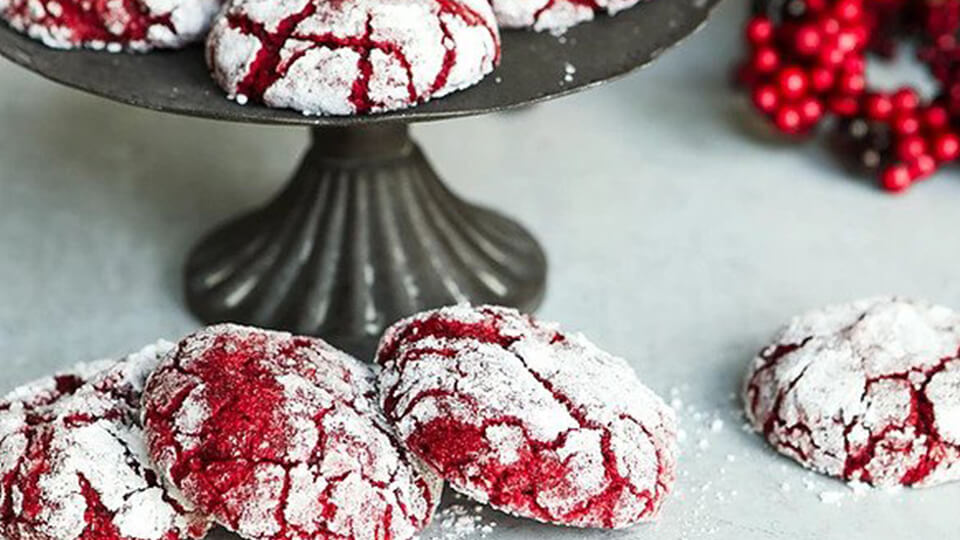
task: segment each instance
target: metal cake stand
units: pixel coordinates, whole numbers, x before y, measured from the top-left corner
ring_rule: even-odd
[[[410,136],[408,124],[489,113],[548,100],[599,85],[648,64],[701,26],[719,0],[654,0],[613,17],[605,17],[569,30],[561,39],[546,33],[511,31],[503,33],[503,64],[477,87],[408,110],[382,115],[341,118],[317,117],[228,101],[208,76],[200,47],[141,55],[52,50],[0,24],[0,55],[56,82],[126,104],[164,112],[228,121],[310,127],[313,141],[294,176],[276,198],[259,209],[219,227],[193,248],[185,267],[186,300],[192,312],[207,323],[230,321],[320,336],[356,354],[369,355],[384,328],[403,316],[425,309],[464,301],[510,305],[532,312],[544,298],[547,259],[535,239],[518,224],[496,212],[470,204],[448,190]],[[566,77],[568,65],[577,68],[572,80]]]

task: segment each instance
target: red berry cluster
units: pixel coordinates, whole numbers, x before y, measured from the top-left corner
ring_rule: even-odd
[[[919,98],[914,90],[904,89],[891,95],[877,94],[867,98],[864,114],[867,119],[888,124],[891,134],[891,149],[885,154],[889,162],[881,169],[880,176],[882,186],[889,191],[898,192],[905,190],[914,182],[929,177],[943,164],[956,160],[960,155],[960,137],[950,128],[950,118],[946,109],[938,105],[921,106]]]
[[[745,31],[750,56],[739,71],[739,82],[750,90],[754,106],[769,118],[779,131],[794,136],[810,133],[828,113],[837,116],[838,149],[856,157],[858,167],[876,172],[883,187],[892,192],[901,192],[917,181],[928,177],[944,164],[960,158],[960,137],[952,125],[960,121],[960,44],[957,37],[960,26],[960,0],[758,0]],[[895,52],[898,37],[918,30],[926,40],[919,56],[928,63],[945,91],[932,103],[923,103],[917,92],[907,87],[891,93],[869,91],[865,76],[867,52],[888,56]]]
[[[916,181],[927,178],[943,164],[956,160],[960,155],[960,137],[950,128],[950,118],[946,109],[939,105],[922,105],[916,93],[910,89],[902,89],[891,94],[877,93],[868,95],[864,100],[864,110],[858,117],[841,122],[837,128],[834,146],[843,158],[853,157],[856,168],[877,173],[884,188],[892,192],[900,192],[908,188]]]
[[[926,46],[921,49],[918,57],[930,67],[932,75],[941,83],[941,94],[939,99],[948,109],[954,118],[960,118],[960,44],[957,37],[960,26],[960,1],[938,1],[930,0],[925,3],[925,8],[921,16],[923,29],[928,38]]]
[[[864,15],[863,0],[806,0],[799,15],[791,15],[789,3],[785,19],[779,25],[768,15],[755,15],[746,26],[746,38],[751,50],[749,59],[741,70],[741,81],[750,88],[755,106],[771,118],[778,129],[789,134],[803,134],[813,129],[828,111],[843,116],[855,114],[858,96],[865,90],[865,62],[863,53],[869,38]]]

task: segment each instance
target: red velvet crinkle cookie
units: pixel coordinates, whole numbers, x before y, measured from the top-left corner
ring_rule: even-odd
[[[502,28],[531,28],[538,31],[550,31],[556,33],[562,33],[569,28],[580,23],[593,20],[596,13],[605,13],[612,16],[637,4],[641,0],[492,0],[492,5],[498,22]]]
[[[383,336],[378,353],[382,406],[408,448],[438,470],[460,492],[509,513],[551,523],[584,527],[623,528],[655,517],[674,480],[677,451],[674,413],[661,399],[641,384],[626,362],[599,349],[581,335],[565,333],[508,308],[459,306],[424,313],[396,324]]]
[[[217,81],[240,105],[252,99],[273,107],[290,108],[314,115],[353,115],[401,109],[471,86],[493,70],[499,60],[500,40],[492,9],[486,0],[357,0],[346,2],[323,0],[234,0],[216,22],[208,41],[208,62]]]
[[[748,419],[776,449],[814,470],[847,480],[887,487],[899,485],[928,487],[960,478],[960,315],[946,308],[900,298],[875,298],[813,311],[794,319],[752,364],[745,384],[744,397]]]
[[[179,48],[202,38],[220,7],[220,0],[0,0],[0,16],[15,29],[53,48],[64,49],[82,48],[103,49],[111,52],[130,51],[142,52],[157,48]]]
[[[442,481],[424,465],[401,449],[377,406],[373,375],[369,368],[318,339],[228,325],[209,328],[183,339],[150,379],[144,398],[147,443],[151,454],[167,478],[204,511],[231,530],[248,539],[410,539],[429,522],[441,495]]]
[[[207,521],[189,510],[189,505],[162,486],[147,457],[140,424],[139,406],[142,387],[148,374],[158,362],[158,355],[171,345],[160,343],[118,362],[102,362],[79,366],[73,371],[20,388],[0,401],[0,538],[7,540],[172,540],[184,538],[202,538],[208,528]]]

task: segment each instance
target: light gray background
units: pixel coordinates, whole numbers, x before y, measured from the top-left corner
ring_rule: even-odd
[[[842,483],[815,477],[769,451],[755,435],[744,432],[734,393],[748,359],[789,316],[813,306],[887,292],[919,296],[960,308],[960,174],[944,173],[902,197],[892,197],[844,175],[819,145],[772,145],[744,135],[744,106],[728,89],[728,68],[739,50],[738,33],[746,2],[726,2],[708,27],[651,69],[605,88],[520,112],[416,127],[416,135],[452,186],[466,196],[520,218],[542,240],[552,263],[548,296],[541,315],[583,331],[604,347],[628,357],[648,384],[681,406],[685,434],[680,481],[658,524],[615,533],[562,530],[484,514],[500,524],[490,538],[741,539],[764,538],[909,538],[960,538],[960,487],[855,497]],[[56,86],[6,62],[0,64],[0,392],[74,362],[125,353],[159,337],[175,338],[197,326],[182,305],[180,271],[187,247],[211,226],[265,200],[288,174],[307,140],[302,130],[232,125],[167,116],[120,106]],[[839,505],[820,502],[824,491],[843,494]],[[883,72],[886,79],[902,78],[904,69]]]

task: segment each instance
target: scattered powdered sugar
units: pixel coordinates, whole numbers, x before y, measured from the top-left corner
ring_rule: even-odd
[[[532,28],[538,31],[548,31],[560,37],[567,29],[580,23],[592,20],[597,12],[604,12],[610,15],[614,15],[637,4],[639,0],[493,0],[492,4],[498,22],[502,28]]]
[[[470,505],[454,503],[439,510],[434,517],[432,526],[420,536],[418,540],[478,540],[489,537],[496,529],[497,523],[486,516],[484,507],[477,505]]]
[[[564,76],[563,83],[572,83],[574,80],[574,76],[577,71],[575,66],[568,62],[564,65]]]
[[[837,506],[842,506],[845,501],[863,499],[869,496],[896,496],[902,493],[903,486],[899,485],[877,488],[862,482],[849,482],[845,484],[846,489],[837,489],[833,481],[828,485],[823,481],[815,481],[809,478],[804,478],[802,482],[804,489],[815,494],[821,503]]]
[[[249,539],[277,539],[295,537],[335,537],[343,540],[374,538],[409,539],[428,524],[440,497],[443,481],[400,447],[377,406],[373,372],[364,365],[320,340],[223,324],[188,336],[167,356],[150,379],[144,397],[147,445],[165,476],[199,507],[227,528]]]
[[[676,524],[682,539],[705,538],[720,534],[722,522],[716,517],[726,509],[740,504],[741,492],[730,470],[739,458],[728,450],[730,441],[725,438],[727,424],[739,416],[740,412],[735,408],[736,396],[730,397],[730,406],[704,407],[689,397],[690,385],[686,383],[670,389],[670,403],[678,413],[680,439],[679,480],[673,496],[678,500],[686,503]],[[704,475],[708,480],[697,480]],[[710,467],[705,472],[701,467]]]
[[[715,392],[698,387],[694,390],[688,382],[672,387],[668,393],[670,405],[677,411],[680,456],[677,483],[671,496],[674,502],[667,507],[664,519],[682,540],[732,537],[731,516],[736,516],[747,502],[755,497],[773,497],[805,504],[801,499],[818,504],[822,492],[836,492],[842,495],[838,501],[831,502],[831,506],[841,506],[867,497],[862,483],[846,485],[811,471],[801,470],[782,459],[766,459],[773,455],[767,448],[757,445],[744,445],[742,431],[752,435],[754,431],[750,424],[743,424],[742,400],[740,393],[731,393],[720,402],[709,399]],[[898,493],[896,489],[880,491],[872,488],[868,496],[883,498]],[[759,474],[758,485],[744,487],[744,475],[754,478]]]
[[[744,397],[748,419],[778,450],[817,472],[883,487],[901,485],[920,487],[932,486],[960,478],[960,426],[954,419],[960,415],[960,315],[946,308],[898,298],[875,298],[815,311],[794,319],[775,341],[753,363],[745,384]]]
[[[358,0],[350,2],[328,2],[320,0],[233,0],[214,24],[208,43],[207,60],[219,85],[240,104],[254,99],[273,107],[295,109],[309,115],[349,115],[381,112],[405,108],[476,84],[498,64],[500,52],[500,35],[489,3],[484,0]]]
[[[220,7],[220,0],[112,0],[106,1],[74,0],[0,0],[0,18],[6,19],[13,28],[53,48],[66,49],[85,47],[115,53],[125,50],[141,52],[156,48],[179,48],[202,38]]]
[[[708,410],[702,410],[691,400],[685,399],[685,395],[690,389],[689,384],[684,384],[670,389],[670,406],[677,412],[680,422],[678,430],[678,440],[685,451],[694,450],[693,454],[695,459],[703,458],[713,447],[712,439],[723,434],[727,424],[724,418],[739,414],[731,408]],[[733,454],[726,455],[728,461],[732,462],[737,459]],[[692,444],[694,448],[688,448],[687,441]]]
[[[820,501],[826,504],[837,504],[842,500],[845,495],[841,492],[837,491],[824,491],[819,494]]]
[[[170,344],[161,342],[116,362],[107,361],[78,366],[73,371],[16,389],[0,403],[0,537],[12,540],[33,538],[119,540],[169,540],[188,537],[202,538],[208,527],[207,522],[189,510],[189,505],[174,492],[162,486],[147,456],[139,420],[139,401],[144,382]]]
[[[676,453],[676,430],[674,414],[659,397],[642,385],[625,362],[602,351],[580,335],[563,333],[552,325],[538,322],[511,309],[462,305],[424,313],[394,325],[385,335],[378,350],[382,406],[406,445],[442,473],[456,489],[479,501],[516,515],[567,525],[619,528],[654,518],[674,480]]]

